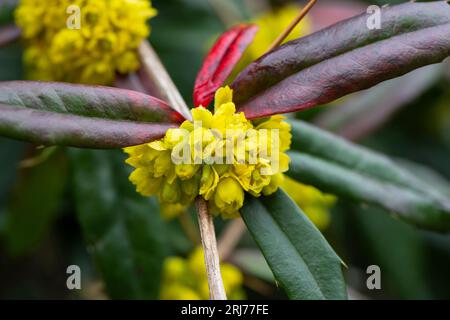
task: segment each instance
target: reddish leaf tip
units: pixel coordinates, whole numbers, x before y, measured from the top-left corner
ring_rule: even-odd
[[[252,24],[240,24],[233,27],[221,35],[208,53],[198,74],[195,82],[194,93],[194,105],[197,107],[201,105],[207,107],[213,99],[215,91],[223,85],[223,83],[231,73],[235,66],[242,56],[244,51],[253,40],[259,26]]]

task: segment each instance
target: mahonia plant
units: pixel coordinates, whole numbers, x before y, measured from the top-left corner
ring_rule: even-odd
[[[145,144],[124,149],[129,155],[127,163],[136,168],[130,177],[138,192],[145,196],[158,195],[162,204],[189,204],[199,195],[208,201],[211,213],[221,214],[223,218],[239,217],[239,210],[243,205],[246,192],[255,197],[273,194],[282,183],[283,177],[282,173],[288,170],[289,158],[285,152],[289,149],[291,142],[290,125],[285,121],[283,116],[273,116],[255,121],[249,121],[242,112],[236,113],[236,108],[232,100],[232,91],[229,87],[219,88],[215,96],[215,108],[214,113],[201,106],[192,110],[193,122],[185,120],[178,129],[169,129],[162,139]],[[183,161],[178,160],[181,150]]]
[[[139,62],[136,50],[143,39],[149,36],[150,30],[147,21],[156,15],[156,11],[147,0],[48,0],[43,6],[40,0],[21,0],[16,12],[16,23],[22,30],[22,36],[26,44],[24,59],[29,79],[34,80],[45,80],[92,84],[113,84],[116,72],[126,74],[135,71],[139,68]],[[80,20],[79,28],[68,28],[68,17],[66,9],[78,7],[80,16],[72,18]]]
[[[140,193],[147,196],[157,194],[163,203],[181,208],[197,197],[205,198],[213,212],[226,218],[235,217],[239,212],[278,282],[292,299],[345,299],[347,295],[340,259],[322,235],[286,193],[278,189],[283,182],[283,173],[351,201],[373,205],[394,213],[405,221],[427,229],[450,231],[450,205],[447,196],[426,181],[422,181],[387,157],[352,144],[299,120],[286,120],[279,114],[295,112],[331,102],[348,94],[369,88],[386,80],[401,76],[420,67],[441,62],[450,56],[450,8],[448,0],[422,3],[407,3],[382,9],[383,29],[369,31],[365,13],[288,43],[269,52],[249,65],[226,87],[225,82],[255,35],[258,27],[251,25],[237,25],[222,35],[208,53],[194,84],[194,109],[190,113],[174,100],[165,102],[146,94],[121,89],[67,84],[17,81],[0,83],[0,135],[41,144],[96,148],[124,148],[129,155],[127,162],[135,168],[130,178]],[[39,65],[52,80],[101,83],[111,81],[115,73],[137,69],[135,50],[140,41],[150,31],[144,22],[156,13],[145,0],[75,1],[82,9],[84,27],[77,34],[64,29],[57,6],[65,1],[52,1],[44,8],[37,1],[23,0],[17,12],[17,21],[29,46],[25,59]],[[205,255],[210,266],[217,267],[218,258],[213,260],[215,239],[212,224],[203,201],[198,201],[200,228],[211,235],[201,238],[210,242]],[[214,113],[206,109],[214,99]],[[213,297],[224,298],[222,290]]]

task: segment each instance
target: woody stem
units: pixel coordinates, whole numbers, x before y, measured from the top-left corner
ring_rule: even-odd
[[[240,219],[235,219],[230,222],[225,230],[223,231],[218,244],[219,255],[222,261],[226,261],[230,257],[239,241],[246,230],[246,226],[242,219],[238,218]]]
[[[175,110],[182,114],[186,119],[191,120],[191,115],[188,107],[167,71],[153,48],[148,41],[143,41],[139,47],[138,51],[143,71],[148,78],[157,89],[160,96],[164,100]]]
[[[208,212],[207,202],[200,196],[199,196],[196,201],[200,231],[204,253],[210,296],[211,300],[225,300],[227,299],[221,275],[220,269],[219,252],[218,254],[217,244],[212,216]]]
[[[198,196],[197,203],[198,218],[204,253],[211,300],[226,300],[226,296],[220,270],[220,265],[215,232],[212,216],[208,213],[208,207],[206,201],[202,198]],[[139,54],[143,70],[163,95],[171,106],[182,114],[188,119],[190,119],[190,113],[186,103],[179,92],[154,50],[148,42],[144,40],[139,49]]]

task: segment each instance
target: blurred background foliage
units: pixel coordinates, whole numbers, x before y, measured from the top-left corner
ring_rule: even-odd
[[[97,151],[42,147],[0,138],[0,298],[158,298],[163,271],[163,259],[169,256],[189,256],[196,244],[196,238],[185,227],[195,222],[195,215],[191,211],[181,219],[165,220],[159,215],[157,202],[137,196],[127,178],[129,171],[123,164],[124,155],[119,151]],[[316,124],[376,150],[398,158],[418,175],[433,182],[450,195],[450,132],[450,68],[448,64],[428,67],[326,106],[293,115]],[[349,267],[345,271],[350,297],[365,299],[392,298],[450,298],[450,236],[419,230],[393,218],[380,209],[365,205],[355,205],[338,199],[332,209],[328,226],[323,228],[324,235]],[[290,1],[232,0],[152,0],[159,13],[152,21],[151,42],[187,101],[191,102],[192,87],[206,50],[229,23],[251,20],[263,9],[285,5]],[[243,271],[245,295],[249,298],[285,298],[284,292],[276,286],[271,273],[251,237],[245,235],[228,260]],[[400,3],[404,1],[372,1],[320,1],[318,7],[331,5],[330,10],[310,15],[313,30],[323,25],[323,21],[335,21],[337,16],[350,15],[364,11],[368,4]],[[0,49],[0,80],[23,79],[22,48],[19,43]],[[66,287],[66,267],[75,264],[82,268],[82,290],[69,291]],[[382,290],[369,291],[366,287],[366,268],[370,265],[379,265],[382,271]],[[0,25],[12,22],[11,6],[15,1],[1,1],[0,6]],[[228,222],[217,219],[218,235]],[[425,165],[432,170],[418,168],[417,163]]]

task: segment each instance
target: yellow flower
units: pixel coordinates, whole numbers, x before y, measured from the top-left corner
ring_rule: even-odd
[[[179,203],[175,204],[163,204],[161,207],[161,213],[164,219],[169,220],[174,218],[183,214],[188,210],[187,206]]]
[[[217,187],[219,180],[219,176],[217,172],[213,166],[204,166],[200,183],[200,187],[199,194],[203,196],[205,200],[209,200],[214,193]]]
[[[317,227],[322,230],[328,226],[330,222],[330,216],[329,209],[336,203],[336,197],[332,195],[322,193],[321,191],[311,186],[305,185],[285,176],[281,185],[282,187],[304,212]]]
[[[29,78],[36,80],[48,80],[95,84],[113,84],[116,72],[124,74],[137,70],[139,63],[136,51],[139,43],[149,35],[150,29],[147,24],[148,20],[156,15],[156,11],[149,0],[50,0],[46,1],[34,0],[21,0],[15,14],[16,23],[22,30],[22,34],[26,41],[26,47],[24,59]],[[70,9],[79,7],[79,11]]]
[[[230,177],[227,177],[220,180],[215,193],[213,203],[215,208],[217,208],[219,212],[221,212],[224,217],[235,217],[239,216],[238,210],[243,206],[244,198],[244,191],[239,183],[235,179]]]
[[[163,280],[161,292],[161,299],[168,300],[209,300],[209,291],[204,260],[204,256],[202,248],[198,247],[185,259],[178,257],[170,257],[165,260],[163,268]],[[226,293],[229,299],[245,299],[245,295],[242,288],[243,278],[241,271],[234,266],[229,264],[223,263],[221,266],[221,273]]]
[[[177,180],[171,183],[166,180],[166,181],[163,182],[162,187],[160,194],[160,199],[161,199],[163,203],[167,203],[172,204],[180,203],[181,197],[181,193],[180,182]]]
[[[130,177],[139,192],[146,196],[158,195],[162,205],[180,203],[188,206],[198,195],[208,201],[212,214],[219,214],[224,218],[232,218],[239,215],[239,211],[243,205],[246,191],[253,196],[268,195],[276,191],[281,183],[280,175],[288,169],[289,158],[285,152],[289,149],[291,142],[290,126],[282,116],[274,116],[253,122],[247,120],[243,113],[236,113],[236,108],[232,100],[232,90],[228,87],[217,90],[215,98],[215,114],[202,107],[192,110],[193,122],[186,121],[178,128],[168,130],[164,138],[147,144],[124,149],[130,155],[126,162],[136,169]],[[157,187],[151,188],[148,181],[157,183]],[[267,145],[271,150],[264,150]]]

